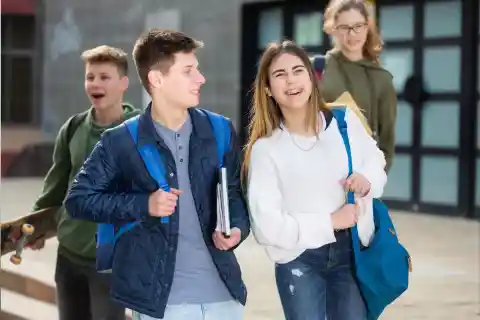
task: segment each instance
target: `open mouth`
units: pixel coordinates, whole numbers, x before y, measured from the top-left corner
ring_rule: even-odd
[[[100,93],[94,93],[90,95],[92,96],[91,97],[94,99],[100,99],[106,96],[104,95],[106,94]]]
[[[303,89],[290,89],[292,90],[288,90],[284,93],[286,93],[286,95],[291,96],[296,96],[302,93],[303,91]]]

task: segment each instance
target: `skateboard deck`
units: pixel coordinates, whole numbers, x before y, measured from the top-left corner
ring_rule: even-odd
[[[51,207],[33,212],[24,216],[8,221],[4,221],[0,222],[1,234],[1,256],[15,251],[10,260],[14,264],[21,264],[21,256],[24,247],[35,242],[37,240],[41,238],[49,239],[55,236],[57,227],[56,220],[56,214],[59,208],[60,207]]]

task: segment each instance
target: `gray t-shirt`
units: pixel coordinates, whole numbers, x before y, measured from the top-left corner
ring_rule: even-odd
[[[187,303],[207,303],[227,301],[233,299],[220,277],[204,241],[190,185],[189,170],[189,142],[192,129],[192,124],[189,117],[177,133],[154,121],[157,132],[169,148],[175,160],[179,187],[183,192],[179,197],[179,201],[177,205],[179,209],[179,231],[175,270],[170,296],[167,305],[173,305]]]

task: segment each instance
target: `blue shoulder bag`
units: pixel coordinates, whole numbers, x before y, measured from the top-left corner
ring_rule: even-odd
[[[386,205],[378,199],[373,199],[373,209],[375,228],[375,232],[369,247],[363,247],[360,242],[358,234],[357,226],[351,227],[352,242],[355,265],[355,273],[360,290],[367,307],[368,315],[368,320],[377,320],[386,307],[399,297],[407,290],[409,282],[409,273],[411,270],[411,263],[409,254],[405,248],[400,244]],[[344,142],[348,159],[349,175],[351,175],[353,170],[352,165],[352,159],[346,121],[345,120],[345,108],[335,108],[332,110],[334,116],[337,121],[340,132]],[[347,197],[347,202],[354,205],[355,201],[353,192],[348,192]]]
[[[98,224],[96,238],[97,245],[96,256],[96,266],[97,272],[104,273],[108,273],[112,271],[114,248],[117,241],[121,235],[138,225],[141,221],[136,221],[127,223],[118,228],[112,224]],[[168,193],[170,189],[166,175],[166,170],[162,158],[154,145],[138,145],[138,128],[139,118],[138,116],[123,122],[128,130],[147,169],[152,178],[156,181],[159,187]],[[218,114],[205,110],[200,110],[209,118],[216,140],[217,153],[219,162],[219,168],[223,167],[224,155],[230,147],[230,129],[229,124],[226,118]],[[169,217],[160,217],[160,223],[168,223]]]

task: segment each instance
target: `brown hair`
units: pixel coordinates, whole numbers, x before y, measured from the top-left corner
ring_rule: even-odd
[[[150,92],[148,77],[148,73],[154,69],[159,70],[166,75],[174,61],[174,55],[180,52],[189,53],[198,48],[203,47],[203,43],[188,36],[181,32],[165,29],[156,29],[154,28],[139,37],[136,42],[133,49],[133,57],[140,80],[145,89]]]
[[[362,14],[367,22],[368,28],[367,38],[363,48],[363,56],[377,64],[379,64],[379,55],[383,48],[383,42],[378,32],[376,24],[370,13],[364,0],[331,0],[325,10],[324,17],[324,30],[327,34],[331,34],[334,28],[335,22],[340,13],[351,10],[356,10]]]
[[[121,49],[105,45],[101,45],[91,49],[84,51],[81,55],[82,60],[86,63],[92,63],[90,64],[99,63],[111,63],[115,65],[118,69],[120,75],[125,77],[128,73],[128,65],[127,54]]]
[[[317,131],[317,120],[319,111],[328,109],[322,97],[318,81],[308,55],[304,49],[292,41],[284,41],[280,43],[272,43],[267,46],[260,59],[258,70],[253,86],[254,93],[250,111],[249,136],[245,149],[245,154],[244,161],[242,165],[242,179],[247,178],[252,148],[256,141],[263,137],[270,136],[275,129],[279,127],[283,117],[280,108],[273,98],[269,96],[267,91],[270,86],[269,81],[269,69],[273,61],[282,54],[286,53],[294,55],[300,58],[308,71],[312,84],[312,92],[309,101],[309,110],[307,114],[305,125]]]

